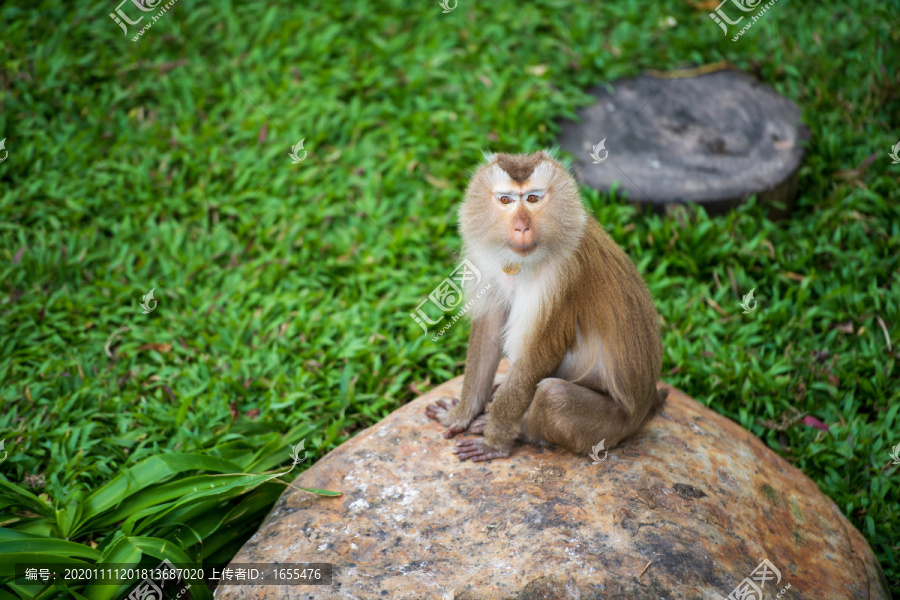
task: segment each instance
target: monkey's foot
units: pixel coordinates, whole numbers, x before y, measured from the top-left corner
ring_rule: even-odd
[[[472,419],[467,420],[463,419],[457,419],[451,414],[453,410],[459,403],[459,399],[448,397],[436,401],[435,404],[428,405],[426,408],[426,416],[438,422],[447,427],[443,434],[444,438],[450,438],[457,434],[467,430],[472,422]],[[446,401],[451,402],[449,407]]]
[[[478,435],[482,435],[486,426],[488,422],[488,413],[483,413],[475,419],[468,429],[469,433]]]
[[[495,384],[491,391],[490,397],[485,406],[485,411],[474,420],[468,428],[468,432],[477,435],[483,435],[485,428],[487,425],[490,408],[493,403],[495,396],[500,384]]]
[[[457,455],[460,460],[471,460],[475,462],[487,461],[499,458],[504,458],[510,456],[510,449],[503,449],[492,447],[482,438],[472,439],[460,440],[456,442],[456,448],[452,451]]]
[[[456,398],[450,397],[446,397],[436,401],[435,404],[428,405],[425,410],[427,417],[438,422],[442,422],[443,417],[448,413],[451,407],[448,407],[445,400],[450,402],[451,406],[455,406],[460,401]]]

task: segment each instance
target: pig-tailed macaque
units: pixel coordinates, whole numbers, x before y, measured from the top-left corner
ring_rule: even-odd
[[[604,440],[607,450],[638,430],[664,403],[666,394],[655,387],[661,371],[662,351],[657,312],[647,288],[630,259],[583,207],[576,181],[550,152],[516,155],[490,154],[472,177],[459,213],[464,255],[483,275],[476,290],[470,280],[465,291],[470,299],[490,284],[471,309],[472,322],[461,399],[439,400],[426,408],[426,414],[446,427],[446,439],[467,430],[483,437],[457,441],[454,451],[461,460],[485,461],[508,456],[516,440],[554,444],[583,455]],[[494,394],[494,377],[503,352],[510,360],[509,372]]]

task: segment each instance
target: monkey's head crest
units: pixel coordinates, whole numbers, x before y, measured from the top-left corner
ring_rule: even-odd
[[[514,266],[536,265],[548,257],[577,243],[587,221],[587,213],[582,203],[576,182],[563,164],[557,159],[555,149],[523,154],[484,153],[485,162],[477,168],[470,181],[460,213],[460,230],[465,244],[469,250],[499,255],[504,264]]]

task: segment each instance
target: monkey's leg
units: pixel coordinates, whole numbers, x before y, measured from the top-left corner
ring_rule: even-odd
[[[442,399],[426,408],[426,415],[447,427],[443,435],[448,438],[467,430],[473,422],[484,410],[491,393],[495,375],[501,356],[501,329],[505,314],[491,314],[473,319],[460,401],[449,408]]]
[[[538,384],[534,398],[523,420],[523,437],[531,441],[547,441],[565,448],[577,454],[589,454],[594,446],[605,439],[605,449],[611,449],[640,428],[651,414],[653,406],[650,402],[645,406],[637,406],[634,414],[629,416],[619,403],[607,395],[559,378],[545,378]]]
[[[534,398],[536,387],[540,382],[558,369],[565,351],[562,335],[548,338],[539,351],[533,350],[516,359],[511,366],[506,378],[500,386],[492,403],[487,423],[483,431],[483,438],[458,440],[453,451],[460,460],[487,461],[509,456],[513,448],[515,440],[521,436],[523,419]]]
[[[490,398],[486,404],[484,412],[476,418],[470,426],[468,432],[477,435],[482,435],[488,422],[489,414],[492,403],[499,388],[500,384],[498,383],[493,386],[490,396]]]
[[[449,411],[459,403],[459,399],[452,397],[446,397],[438,400],[433,404],[426,407],[426,416],[435,421],[442,422],[442,420]],[[488,401],[483,412],[475,419],[469,427],[468,432],[473,434],[480,435],[483,433],[488,421],[488,415],[491,404],[500,385],[500,383],[494,384]]]

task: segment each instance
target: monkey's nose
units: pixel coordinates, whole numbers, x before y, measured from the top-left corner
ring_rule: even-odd
[[[519,225],[515,226],[515,231],[519,233],[522,233],[530,231],[530,228],[526,226],[517,226]]]

